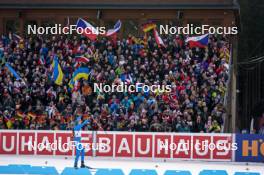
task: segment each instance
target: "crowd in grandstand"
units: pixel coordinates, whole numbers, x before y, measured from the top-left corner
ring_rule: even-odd
[[[159,47],[153,36],[149,36],[145,42],[132,36],[114,41],[110,38],[100,37],[94,41],[78,36],[37,36],[15,39],[9,35],[3,35],[0,41],[0,129],[33,129],[56,130],[72,130],[76,117],[81,115],[84,119],[90,118],[91,122],[84,129],[89,130],[122,131],[181,132],[221,132],[221,127],[225,113],[224,102],[224,97],[227,90],[226,83],[228,79],[229,44],[227,37],[210,35],[208,46],[204,48],[190,48],[185,41],[186,36],[170,35],[162,36],[166,47]],[[130,83],[138,82],[148,84],[172,85],[172,92],[153,92],[123,93],[119,92],[109,93],[94,92],[93,83],[102,83],[106,84],[120,83],[123,75],[130,78]],[[91,70],[88,80],[81,79],[73,88],[69,88],[69,82],[76,68],[75,59],[79,54],[89,59],[88,63],[78,66],[87,67]],[[58,58],[64,77],[62,85],[56,85],[52,78],[52,63],[55,56]],[[17,79],[6,67],[7,62],[22,79]]]

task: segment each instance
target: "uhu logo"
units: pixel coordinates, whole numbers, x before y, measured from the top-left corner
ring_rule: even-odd
[[[264,156],[264,145],[263,140],[254,140],[250,141],[244,140],[243,143],[242,152],[242,156],[252,156],[256,157],[260,155]]]

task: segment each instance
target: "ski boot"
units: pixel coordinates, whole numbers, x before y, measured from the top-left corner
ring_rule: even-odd
[[[85,165],[83,160],[82,162],[81,160],[81,168],[83,168],[94,169],[90,167]]]

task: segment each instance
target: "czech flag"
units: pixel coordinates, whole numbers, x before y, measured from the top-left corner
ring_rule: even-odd
[[[75,62],[76,62],[74,66],[76,68],[80,66],[82,62],[83,64],[84,62],[84,64],[89,62],[89,59],[83,56],[76,56],[75,58]]]
[[[73,88],[74,84],[76,83],[74,82],[82,78],[86,80],[88,79],[90,72],[91,71],[87,68],[85,68],[81,67],[83,68],[78,68],[73,74],[71,81],[69,83],[70,88]]]
[[[54,59],[52,65],[53,69],[53,73],[52,77],[54,82],[56,83],[54,84],[61,85],[62,85],[63,81],[64,74],[63,73],[61,68],[57,57],[54,57]]]
[[[111,36],[117,33],[121,28],[122,23],[121,22],[119,19],[114,26],[114,28],[113,29],[109,29],[106,34],[106,36]]]
[[[86,21],[80,18],[79,18],[76,25],[77,31],[78,29],[80,33],[81,31],[81,34],[87,37],[93,41],[97,38],[97,36],[99,33],[99,31],[89,23]]]
[[[201,48],[205,48],[208,44],[209,36],[209,34],[205,34],[200,36],[194,37],[189,37],[185,40],[188,44],[189,43],[190,48],[197,47]]]
[[[162,39],[159,35],[156,29],[153,30],[155,39],[158,45],[159,48],[161,46],[165,47],[165,45]]]

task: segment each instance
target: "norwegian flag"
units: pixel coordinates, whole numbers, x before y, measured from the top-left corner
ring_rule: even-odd
[[[79,56],[75,57],[75,62],[74,67],[76,68],[80,67],[80,66],[83,62],[84,64],[89,62],[89,59],[84,56]]]

